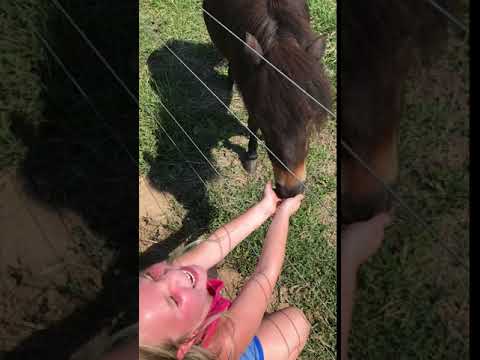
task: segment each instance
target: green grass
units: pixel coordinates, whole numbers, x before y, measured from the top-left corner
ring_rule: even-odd
[[[165,50],[162,40],[169,41],[169,45],[230,107],[245,124],[247,116],[237,91],[230,97],[226,90],[226,66],[218,65],[220,58],[212,46],[204,24],[199,1],[141,0],[140,5],[140,147],[139,152],[141,173],[149,177],[163,193],[174,195],[168,199],[168,221],[161,226],[168,232],[163,236],[150,236],[155,241],[169,241],[188,238],[192,239],[229,221],[260,199],[265,182],[273,177],[266,150],[260,148],[257,172],[250,178],[241,167],[238,153],[246,149],[247,133],[180,63]],[[283,300],[302,309],[312,323],[312,332],[301,359],[336,359],[336,146],[336,123],[331,119],[320,137],[314,141],[308,158],[309,186],[304,204],[292,221],[284,270],[277,286],[282,292]],[[315,30],[329,37],[325,61],[332,84],[336,87],[336,5],[334,1],[309,1]],[[246,278],[254,268],[268,224],[267,223],[227,257],[226,264]],[[160,106],[161,99],[223,176],[217,176],[203,160],[199,153]],[[182,157],[160,129],[158,123],[162,124],[183,153]],[[190,163],[207,183],[206,189],[190,168]],[[157,81],[159,92],[151,83],[152,76]]]
[[[444,55],[438,59],[431,69],[414,75],[409,82],[405,109],[400,132],[400,160],[399,195],[429,224],[428,229],[418,223],[397,205],[397,222],[387,233],[384,248],[361,270],[358,297],[354,313],[351,353],[355,359],[469,359],[469,277],[467,272],[454,258],[459,257],[468,267],[469,245],[468,227],[469,223],[469,105],[469,85],[468,42],[451,36]],[[446,247],[457,254],[453,257]]]
[[[43,1],[22,0],[13,2],[2,2],[0,6],[0,16],[2,20],[2,31],[5,36],[0,37],[0,65],[0,169],[18,164],[25,155],[25,148],[12,133],[11,126],[15,116],[21,116],[28,121],[35,123],[40,120],[42,108],[41,94],[42,85],[37,71],[39,64],[43,63],[45,57],[36,38],[32,36],[29,26],[25,26],[24,20],[28,19],[38,28],[44,28],[46,19],[47,7]]]

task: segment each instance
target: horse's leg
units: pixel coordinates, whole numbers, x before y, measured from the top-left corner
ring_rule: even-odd
[[[257,139],[254,135],[250,134],[248,146],[248,150],[246,154],[245,160],[243,165],[245,169],[249,174],[253,174],[255,172],[258,155],[257,153],[258,145]],[[252,133],[256,135],[258,130],[258,127],[254,120],[252,116],[249,116],[248,123],[248,127]]]

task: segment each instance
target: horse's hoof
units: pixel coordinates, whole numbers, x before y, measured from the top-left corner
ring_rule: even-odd
[[[247,173],[250,175],[254,174],[256,169],[257,160],[255,159],[247,159],[243,161],[243,166]]]

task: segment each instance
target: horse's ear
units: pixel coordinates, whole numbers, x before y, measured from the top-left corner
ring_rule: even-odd
[[[247,57],[248,61],[254,65],[259,65],[262,59],[255,53],[252,49],[262,56],[263,56],[263,50],[257,39],[251,34],[247,32],[246,35],[246,44],[248,44],[248,46],[245,45],[245,53]]]
[[[322,36],[317,37],[311,44],[307,46],[306,51],[314,57],[315,59],[320,60],[323,56],[325,52],[326,46],[326,36],[324,35],[320,35]]]

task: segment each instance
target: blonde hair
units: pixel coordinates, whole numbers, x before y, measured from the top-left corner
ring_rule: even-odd
[[[170,343],[170,344],[154,346],[148,346],[140,345],[139,350],[139,360],[177,360],[177,353],[179,344]],[[193,345],[185,355],[184,360],[215,360],[214,354],[208,350],[201,347],[197,345]]]
[[[188,336],[186,336],[176,342],[172,342],[151,346],[143,345],[139,345],[139,360],[177,360],[177,353],[181,345],[188,341]],[[193,345],[184,356],[183,360],[213,360],[217,359],[218,355],[207,349],[206,349],[199,345]],[[232,344],[233,342],[232,334],[234,333],[233,328],[234,325],[228,313],[221,313],[220,318],[226,319],[226,323],[230,326],[228,330]]]
[[[177,353],[180,346],[187,340],[187,336],[177,342],[173,342],[151,346],[145,345],[139,345],[139,360],[177,360]],[[216,354],[215,354],[199,345],[193,345],[184,356],[183,360],[216,360]],[[176,250],[176,253],[172,254],[164,261],[169,264],[173,264],[176,258],[189,250],[192,246],[197,245],[201,239],[197,239],[183,248]],[[227,319],[231,321],[227,311],[219,315],[219,317]],[[205,327],[206,323],[200,326]],[[209,319],[205,319],[206,322]]]

